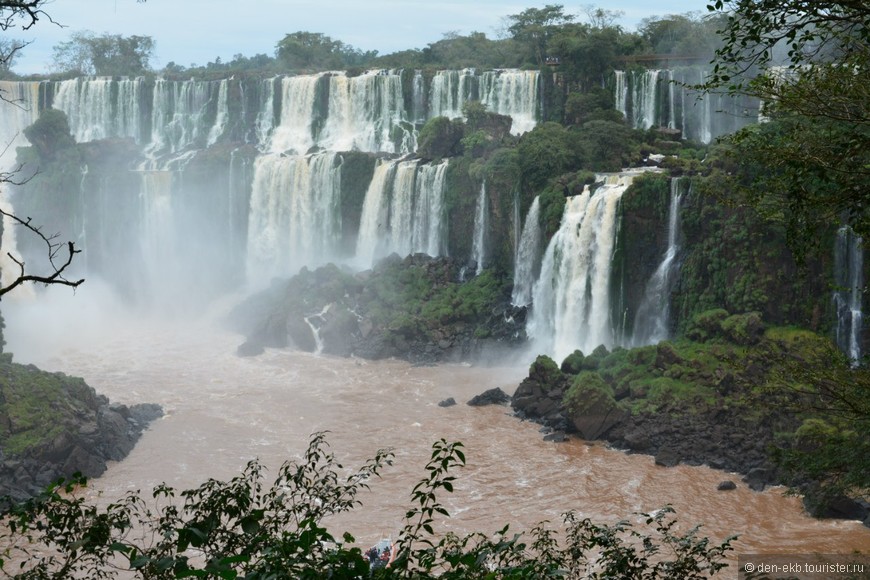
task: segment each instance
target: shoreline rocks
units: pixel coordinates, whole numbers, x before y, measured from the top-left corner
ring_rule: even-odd
[[[19,501],[32,497],[60,478],[67,478],[77,472],[87,477],[97,477],[106,471],[108,461],[119,461],[127,456],[150,423],[163,415],[162,408],[153,404],[141,404],[130,406],[110,402],[105,396],[99,395],[81,379],[58,373],[45,372],[32,365],[20,365],[12,362],[8,353],[0,362],[0,496]]]

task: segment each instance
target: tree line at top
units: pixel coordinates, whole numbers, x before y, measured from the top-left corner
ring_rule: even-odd
[[[373,67],[386,68],[507,68],[542,67],[548,59],[558,59],[565,71],[578,73],[583,79],[582,86],[600,80],[603,72],[614,68],[615,60],[623,57],[649,54],[710,57],[717,47],[715,31],[723,22],[721,15],[705,16],[698,12],[643,19],[636,32],[625,31],[617,22],[623,13],[590,6],[585,7],[581,16],[568,13],[562,4],[552,4],[506,16],[496,38],[490,38],[483,32],[459,33],[455,31],[445,32],[442,38],[422,48],[412,48],[385,55],[375,50],[363,50],[319,32],[299,31],[287,34],[276,43],[274,55],[260,54],[249,56],[236,54],[227,63],[218,58],[204,65],[191,64],[187,67],[172,61],[158,72],[151,68],[156,43],[151,37],[77,31],[53,48],[52,74],[63,75],[136,76],[152,73],[197,75],[258,71],[270,74]],[[0,78],[16,78],[13,67],[27,43],[11,38],[2,38],[0,44]]]

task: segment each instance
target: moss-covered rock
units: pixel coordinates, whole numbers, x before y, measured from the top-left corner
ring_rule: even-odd
[[[9,354],[0,356],[0,496],[7,495],[20,499],[36,494],[58,477],[67,477],[78,471],[89,478],[105,472],[107,461],[118,461],[127,455],[148,423],[163,413],[156,405],[139,405],[129,408],[123,405],[113,405],[104,397],[99,395],[81,379],[58,373],[49,373],[32,366],[13,363]]]
[[[304,350],[315,350],[318,337],[322,342],[324,352],[373,358],[398,357],[418,362],[467,357],[486,345],[515,344],[524,340],[524,310],[510,306],[510,281],[490,270],[463,282],[460,278],[460,264],[448,258],[435,259],[419,253],[402,259],[394,255],[380,262],[372,270],[354,274],[330,264],[313,271],[304,269],[296,276],[246,300],[229,316],[232,326],[250,338],[244,352],[258,352],[257,346],[285,347],[292,344]]]
[[[575,377],[571,386],[564,395],[563,403],[568,421],[580,436],[589,440],[594,440],[602,436],[625,419],[626,415],[625,411],[615,400],[611,386],[597,373],[590,371],[583,371]]]

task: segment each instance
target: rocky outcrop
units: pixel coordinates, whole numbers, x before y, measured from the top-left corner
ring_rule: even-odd
[[[681,463],[711,467],[743,474],[746,486],[759,491],[772,484],[783,483],[783,474],[771,459],[771,449],[787,444],[782,434],[794,433],[802,422],[790,410],[783,391],[758,388],[783,373],[784,361],[803,361],[810,365],[823,349],[825,339],[809,332],[785,329],[765,329],[757,312],[734,316],[723,310],[699,314],[690,333],[710,342],[668,342],[629,350],[619,349],[611,353],[599,348],[587,356],[578,351],[568,356],[561,365],[542,355],[536,360],[513,396],[512,407],[518,416],[541,423],[554,432],[565,431],[590,440],[600,439],[626,451],[653,455],[658,465],[671,466]]]
[[[489,272],[464,280],[462,264],[450,258],[434,258],[419,253],[402,259],[393,254],[371,270],[355,273],[330,265],[311,271],[305,269],[291,279],[274,283],[268,290],[250,298],[236,308],[229,318],[230,326],[248,337],[238,350],[240,356],[254,356],[267,347],[291,347],[310,352],[320,349],[322,353],[343,356],[357,356],[368,359],[401,358],[415,363],[466,360],[488,349],[509,348],[525,341],[525,309],[511,306],[509,282]]]
[[[500,388],[493,388],[475,396],[466,403],[470,406],[503,405],[509,403],[512,398]]]
[[[151,404],[128,406],[110,403],[106,397],[99,395],[81,379],[43,371],[31,365],[26,366],[13,363],[6,354],[0,364],[0,496],[9,496],[15,500],[31,497],[59,478],[68,477],[78,472],[87,477],[97,477],[106,470],[108,461],[119,461],[127,456],[148,424],[162,415],[161,407]]]

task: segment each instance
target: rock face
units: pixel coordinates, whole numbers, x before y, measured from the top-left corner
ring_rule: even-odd
[[[25,366],[12,363],[10,355],[4,355],[0,365],[0,496],[9,496],[16,500],[32,497],[60,477],[68,477],[78,471],[87,477],[100,476],[106,469],[106,461],[119,461],[129,453],[148,424],[163,414],[158,405],[143,404],[130,407],[110,403],[106,397],[99,395],[82,380],[59,373],[44,372],[31,365]]]
[[[525,309],[510,306],[510,282],[488,273],[464,281],[462,275],[462,264],[449,258],[434,258],[419,253],[402,259],[395,255],[382,260],[374,269],[354,274],[331,265],[309,271],[305,269],[289,280],[274,283],[270,289],[248,299],[230,315],[229,322],[233,329],[247,335],[247,341],[237,350],[240,356],[256,355],[265,347],[291,347],[311,352],[319,348],[326,354],[377,359],[395,357],[418,363],[465,360],[487,349],[507,348],[525,341]]]
[[[667,467],[679,464],[702,465],[743,474],[747,487],[759,491],[772,484],[783,483],[783,475],[771,459],[770,449],[787,444],[782,434],[794,433],[801,423],[783,403],[784,393],[756,388],[783,371],[778,366],[785,360],[809,360],[825,343],[825,338],[803,331],[784,329],[765,329],[757,313],[731,316],[725,311],[711,311],[698,317],[691,332],[710,341],[665,343],[628,350],[617,349],[610,353],[600,347],[587,356],[577,350],[559,365],[547,357],[538,357],[513,396],[512,407],[520,418],[536,421],[555,431],[564,431],[588,439],[604,439],[618,448],[654,456],[656,463]],[[839,509],[840,513],[862,513],[858,510]],[[747,342],[758,348],[745,349]]]
[[[509,403],[512,398],[500,388],[494,388],[477,395],[466,403],[470,406],[503,405]]]

